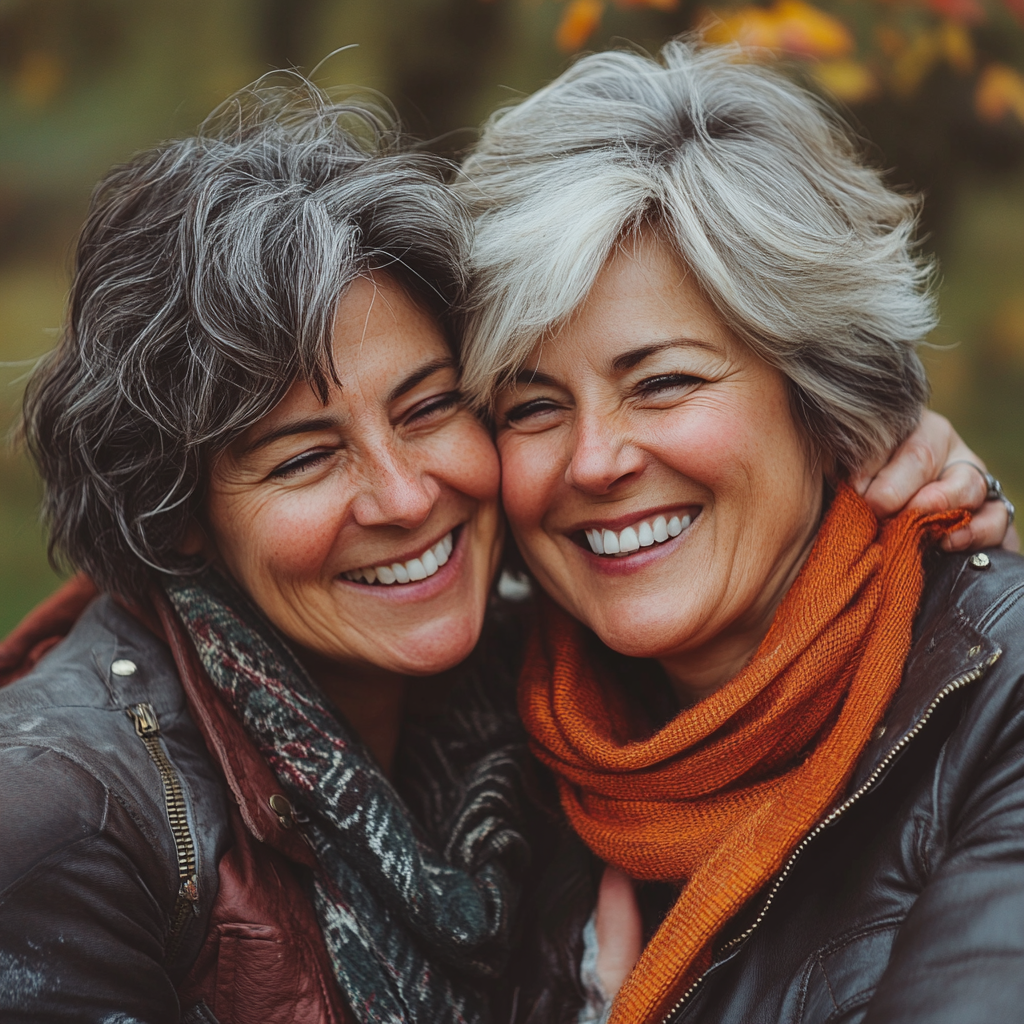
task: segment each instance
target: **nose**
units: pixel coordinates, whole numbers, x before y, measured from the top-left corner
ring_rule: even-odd
[[[642,449],[633,443],[617,417],[595,413],[583,414],[578,412],[571,440],[573,447],[565,475],[566,483],[579,490],[594,495],[606,494],[618,484],[638,475],[644,468],[644,457]]]
[[[413,530],[427,520],[439,496],[440,490],[435,480],[411,459],[404,458],[389,445],[381,445],[374,450],[364,464],[363,483],[351,506],[354,518],[361,526],[398,526]]]

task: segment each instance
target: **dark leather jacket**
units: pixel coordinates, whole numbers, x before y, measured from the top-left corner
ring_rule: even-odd
[[[144,623],[109,597],[98,597],[87,582],[75,582],[37,610],[0,648],[0,684],[21,676],[0,690],[0,1020],[7,1024],[90,1022],[110,1024],[340,1024],[346,1017],[315,916],[300,879],[313,858],[294,827],[273,775],[203,675],[190,645],[171,620]]]
[[[798,845],[786,866],[719,941],[712,965],[668,1019],[683,1024],[1003,1024],[1024,1021],[1024,559],[998,550],[983,556],[933,556],[901,688],[857,767],[844,799]]]

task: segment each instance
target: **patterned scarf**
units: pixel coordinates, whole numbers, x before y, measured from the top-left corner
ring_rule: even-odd
[[[499,976],[508,958],[514,912],[529,851],[520,823],[525,810],[523,771],[529,754],[515,710],[513,665],[471,658],[452,706],[438,727],[403,732],[400,757],[409,768],[401,797],[351,730],[332,709],[287,645],[257,610],[234,586],[212,570],[187,581],[167,584],[166,592],[195,645],[204,669],[290,797],[319,863],[313,879],[313,900],[336,977],[356,1018],[366,1024],[473,1024],[489,1020],[488,983]]]
[[[590,658],[584,628],[553,606],[540,620],[522,673],[520,707],[537,755],[556,772],[563,806],[574,828],[596,854],[636,878],[675,882],[682,892],[619,993],[610,1016],[612,1024],[659,1021],[690,982],[708,965],[712,941],[726,923],[768,882],[800,840],[836,800],[900,683],[923,582],[921,546],[969,519],[965,512],[905,513],[880,527],[863,501],[845,485],[839,489],[805,565],[777,611],[772,626],[750,663],[725,686],[656,731],[622,685]]]

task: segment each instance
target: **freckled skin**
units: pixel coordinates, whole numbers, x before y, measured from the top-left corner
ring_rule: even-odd
[[[809,551],[821,513],[822,469],[792,415],[785,379],[736,337],[655,233],[612,255],[581,310],[566,326],[539,344],[525,366],[551,379],[541,383],[524,376],[499,396],[497,438],[503,466],[503,497],[507,518],[527,563],[547,592],[612,648],[629,656],[658,658],[684,701],[701,697],[723,684],[745,664],[768,629],[773,614]],[[634,572],[611,568],[577,544],[580,526],[669,506],[700,513],[679,539],[640,554],[646,563]],[[613,364],[622,355],[678,338],[690,342],[661,348],[630,366]]]
[[[302,650],[309,663],[342,667],[350,690],[359,677],[432,675],[456,665],[470,653],[478,638],[499,550],[501,525],[498,502],[500,472],[496,453],[485,427],[458,402],[442,405],[458,389],[457,370],[438,324],[384,274],[373,279],[355,281],[339,305],[333,344],[341,387],[334,387],[325,406],[304,381],[295,383],[277,407],[226,451],[212,468],[205,527],[213,553],[281,631]],[[343,571],[413,558],[461,524],[461,557],[444,588],[418,601],[396,595],[398,588],[369,587],[341,580]],[[447,362],[401,396],[389,398],[391,391],[419,367]],[[299,433],[253,448],[272,431],[299,421],[322,421]]]

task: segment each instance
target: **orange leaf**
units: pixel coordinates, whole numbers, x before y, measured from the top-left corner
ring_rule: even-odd
[[[781,38],[774,18],[766,11],[760,8],[748,7],[729,15],[721,16],[706,28],[705,37],[709,42],[721,44],[738,43],[743,47],[764,48],[775,50],[781,49]]]
[[[975,93],[975,105],[979,116],[988,121],[995,122],[1012,113],[1024,124],[1024,78],[1014,69],[1002,64],[990,64],[980,76]]]
[[[854,39],[847,26],[835,18],[801,0],[780,0],[773,9],[780,31],[783,49],[789,52],[806,56],[821,57],[839,57],[849,53],[854,48]]]
[[[741,46],[764,48],[810,57],[835,58],[846,55],[853,49],[854,41],[851,32],[842,22],[802,0],[780,0],[770,9],[748,6],[723,17],[708,27],[706,34],[710,42],[738,42]]]
[[[555,41],[561,51],[570,53],[580,49],[586,42],[600,24],[604,8],[603,0],[572,0],[567,6],[556,32]]]

